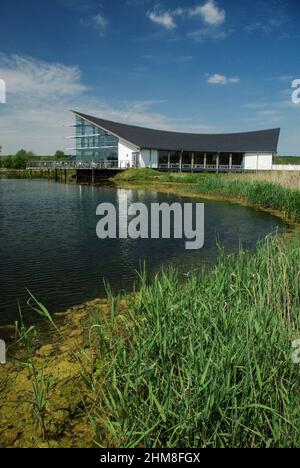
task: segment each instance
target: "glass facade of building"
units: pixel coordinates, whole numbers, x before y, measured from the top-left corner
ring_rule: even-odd
[[[118,138],[84,120],[77,116],[76,117],[76,157],[77,161],[84,162],[107,163],[114,164],[118,164],[118,145],[119,141]]]

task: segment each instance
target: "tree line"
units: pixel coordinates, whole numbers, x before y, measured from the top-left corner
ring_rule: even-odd
[[[26,169],[28,161],[37,160],[50,159],[59,160],[63,160],[67,158],[67,157],[63,151],[59,150],[52,156],[47,157],[43,157],[35,155],[32,151],[27,151],[21,148],[16,154],[7,156],[0,157],[0,168],[18,170],[22,169]],[[1,153],[1,145],[0,147],[0,155]]]

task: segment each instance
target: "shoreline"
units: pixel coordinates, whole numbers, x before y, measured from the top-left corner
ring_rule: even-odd
[[[200,191],[194,192],[183,190],[183,187],[192,187],[196,184],[160,182],[155,183],[131,182],[113,182],[117,188],[131,190],[137,189],[148,190],[154,190],[159,193],[168,193],[189,198],[195,198],[216,201],[223,201],[244,206],[268,213],[281,219],[290,226],[300,230],[300,221],[293,221],[281,211],[265,207],[259,204],[254,204],[248,201],[244,198],[237,197],[226,195],[210,194]]]
[[[237,197],[231,197],[226,195],[210,194],[202,192],[193,192],[188,190],[184,190],[184,187],[191,188],[196,184],[181,182],[164,182],[158,181],[149,183],[141,181],[134,182],[116,181],[113,179],[108,179],[106,182],[112,187],[128,190],[147,190],[152,191],[154,190],[158,193],[167,193],[177,195],[188,198],[194,199],[218,201],[222,201],[247,207],[260,211],[268,213],[284,221],[292,231],[280,234],[280,237],[284,236],[288,236],[299,233],[300,235],[300,220],[296,222],[292,220],[279,210],[276,210],[251,203],[245,199]],[[98,296],[82,303],[75,303],[75,304],[65,308],[61,308],[60,311],[53,312],[54,316],[59,315],[63,315],[74,308],[79,308],[85,305],[88,305],[94,301],[101,300],[106,300],[106,298]],[[8,331],[15,326],[11,323],[0,324],[0,330]],[[77,184],[88,186],[100,187],[104,184]],[[66,183],[73,185],[74,181],[71,180]],[[124,297],[131,296],[130,292]],[[0,180],[1,178],[1,169],[0,171]],[[47,177],[42,177],[43,179]]]
[[[88,448],[92,445],[93,436],[87,415],[83,412],[82,397],[89,399],[91,395],[80,377],[81,367],[76,356],[82,359],[87,370],[92,373],[95,364],[96,352],[90,342],[89,333],[89,327],[98,314],[107,314],[108,308],[108,302],[104,299],[96,299],[67,309],[63,312],[54,313],[52,317],[59,331],[52,330],[50,325],[43,321],[36,325],[38,333],[38,341],[34,350],[34,359],[36,368],[40,377],[41,370],[45,369],[45,379],[49,379],[50,384],[47,392],[46,415],[46,422],[49,429],[49,440],[43,440],[38,430],[30,408],[26,401],[33,401],[32,387],[28,375],[28,371],[21,362],[24,356],[24,350],[15,339],[9,344],[7,364],[0,366],[0,416],[2,423],[0,430],[0,447],[27,448],[33,447],[40,448],[69,448],[73,447]]]
[[[189,198],[198,198],[217,201],[226,201],[230,203],[237,204],[248,207],[268,213],[280,218],[291,226],[300,229],[300,214],[298,220],[295,221],[282,211],[278,209],[267,207],[259,203],[254,203],[241,196],[235,196],[224,194],[210,193],[198,191],[184,190],[184,188],[193,189],[197,183],[167,181],[153,180],[149,182],[145,180],[138,181],[115,180],[115,178],[110,178],[101,183],[96,183],[92,184],[88,183],[81,183],[77,185],[82,185],[100,187],[105,183],[118,188],[132,190],[132,189],[153,190],[157,191],[159,193],[168,193],[183,196]],[[5,177],[9,178],[40,179],[44,179],[53,180],[52,176],[50,179],[44,171],[38,172],[39,171],[33,172],[34,176],[30,176],[30,170],[12,170],[0,169],[0,179]],[[65,183],[70,184],[76,183],[72,175],[70,175]],[[59,179],[57,182],[61,182]],[[218,175],[213,176],[218,177]]]
[[[140,304],[143,311],[143,302],[147,304],[149,291],[156,284],[154,280],[147,291],[146,284],[134,293],[106,298],[98,298],[69,308],[62,312],[53,313],[53,318],[61,334],[51,333],[46,323],[47,332],[41,334],[33,358],[39,373],[44,369],[46,378],[49,382],[48,396],[45,404],[46,424],[49,429],[49,440],[42,440],[30,408],[24,401],[31,401],[33,397],[31,384],[27,369],[20,363],[24,352],[15,342],[9,349],[10,360],[6,366],[0,366],[0,415],[3,422],[0,432],[0,447],[87,447],[96,446],[91,415],[94,403],[102,392],[107,391],[110,366],[113,370],[114,350],[124,340],[124,353],[130,345],[133,339],[138,340],[138,335],[134,335],[130,325],[132,318],[130,313],[134,302]],[[189,198],[226,201],[247,206],[267,212],[284,220],[291,228],[291,232],[297,235],[300,226],[299,222],[292,222],[279,211],[257,206],[238,198],[190,191],[194,184],[158,182],[113,182],[117,188],[140,190],[154,190],[159,193],[170,193]],[[255,273],[255,260],[259,253],[256,250],[239,261],[249,264],[249,271]],[[122,439],[118,443],[106,429],[101,436],[107,445],[122,444]],[[184,307],[193,307],[189,297],[188,283],[193,287],[193,281],[187,279],[182,287],[187,298]],[[272,247],[268,254],[267,244],[265,249],[260,247],[260,251],[265,250],[271,263],[267,264],[273,269],[272,262],[276,260],[276,249]],[[291,331],[297,332],[295,327],[283,325],[281,338],[284,342],[285,333],[290,334],[292,339]],[[224,296],[224,306],[226,311],[228,301],[237,304],[229,288],[228,297]],[[282,258],[285,262],[284,243],[281,239],[290,233],[276,236],[282,249]],[[227,255],[221,261],[221,265],[230,266],[230,260],[239,256]],[[86,386],[86,378],[92,378],[91,382],[102,382],[94,388]],[[207,287],[213,291],[215,281],[209,282],[209,278],[213,274],[207,274]],[[103,328],[103,334],[95,337],[94,332],[98,331],[99,323]],[[82,370],[76,359],[84,364],[85,379],[81,377]],[[236,288],[235,275],[229,277],[233,288]],[[202,303],[194,290],[193,300]],[[175,320],[176,300],[171,309]],[[210,296],[212,303],[217,295],[217,290]],[[216,298],[214,311],[218,312],[219,303]],[[181,289],[176,292],[178,302],[181,297]],[[149,369],[154,365],[149,354]],[[258,321],[260,306],[257,305],[256,315]],[[109,344],[108,348],[101,349],[105,341]],[[164,295],[162,295],[160,307],[163,307]],[[294,293],[290,286],[287,294]],[[276,280],[276,268],[272,280]],[[243,317],[242,307],[238,313]],[[212,271],[219,271],[217,265]],[[120,400],[118,410],[123,406]],[[83,405],[83,397],[88,403]],[[228,322],[224,321],[225,330]],[[237,324],[237,331],[242,331]],[[168,300],[172,304],[172,296]],[[119,399],[119,393],[114,398]],[[42,327],[38,322],[37,328]],[[222,345],[220,341],[220,355]],[[212,322],[212,331],[215,326]],[[132,416],[128,414],[129,421]],[[266,339],[262,334],[261,339]],[[160,288],[153,290],[158,292]]]
[[[270,214],[284,221],[290,229],[288,232],[280,234],[280,237],[300,234],[300,221],[293,221],[281,211],[265,207],[259,204],[254,204],[241,197],[216,194],[211,194],[199,191],[195,192],[188,190],[184,190],[184,188],[193,188],[196,183],[177,182],[153,181],[149,182],[143,181],[117,181],[113,178],[105,181],[105,185],[109,184],[112,187],[128,190],[144,190],[155,191],[159,193],[165,193],[172,194],[192,199],[208,200],[217,201],[222,201],[247,207]],[[59,315],[63,315],[74,308],[79,308],[85,305],[88,305],[94,301],[100,300],[103,301],[107,298],[98,296],[82,303],[75,303],[75,304],[65,308],[61,307],[60,311],[53,312],[53,316]],[[6,334],[6,330],[11,330],[15,326],[11,323],[1,324],[0,327]],[[104,184],[103,183],[99,184],[77,184],[89,186],[100,187]],[[75,183],[73,180],[69,180],[65,183],[73,185]],[[38,177],[36,178],[47,179],[47,177]],[[124,297],[131,296],[130,292]],[[0,169],[0,181],[1,179],[1,171],[4,171]],[[11,171],[14,173],[19,171]],[[27,169],[25,172],[29,172]]]
[[[11,169],[0,169],[0,180],[5,178],[10,179],[30,179],[35,180],[42,179],[51,180],[55,181],[55,171],[50,169],[50,172],[39,170],[21,169],[17,170]],[[74,171],[70,172],[72,173],[68,172],[67,177],[67,181],[63,183],[76,183],[76,177]],[[61,181],[60,179],[57,179],[57,183]]]

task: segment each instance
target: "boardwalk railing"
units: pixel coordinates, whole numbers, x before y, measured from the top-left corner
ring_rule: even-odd
[[[97,162],[59,161],[38,161],[31,162],[29,161],[27,165],[27,169],[32,170],[55,170],[59,169],[66,170],[121,170],[129,169],[131,167],[129,163],[124,161],[118,162]],[[243,171],[243,167],[240,165],[223,165],[207,164],[206,166],[203,164],[185,164],[173,163],[167,164],[159,164],[158,169],[166,171],[172,171],[176,172],[180,171],[185,172],[201,172],[205,171],[212,172],[236,172]]]
[[[124,169],[122,170],[129,168],[129,165],[125,163],[111,162],[91,162],[63,161],[40,161],[36,162],[27,162],[27,169],[32,170],[54,170],[59,169],[72,170],[85,169],[89,170],[106,169],[113,169],[117,170]]]

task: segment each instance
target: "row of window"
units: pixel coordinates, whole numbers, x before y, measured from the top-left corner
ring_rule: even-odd
[[[158,154],[159,160],[159,164],[168,164],[170,161],[170,164],[178,164],[182,157],[182,164],[191,164],[194,155],[194,164],[204,164],[204,159],[206,154],[206,163],[213,165],[217,163],[217,158],[219,154],[219,165],[225,164],[229,165],[230,153],[197,152],[165,151],[159,151]],[[232,153],[232,165],[241,165],[244,157],[244,153]]]
[[[112,161],[117,162],[118,160],[118,149],[114,152],[109,152],[105,150],[84,150],[77,152],[77,153],[76,157],[78,161],[95,162],[108,162]]]

